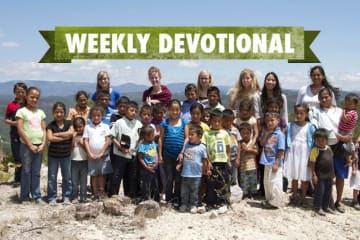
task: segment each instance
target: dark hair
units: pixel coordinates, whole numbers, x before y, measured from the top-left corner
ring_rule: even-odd
[[[324,87],[320,89],[318,93],[318,98],[320,102],[320,100],[321,94],[325,92],[326,92],[330,95],[331,99],[333,97],[332,94],[331,89],[327,87]]]
[[[271,75],[275,78],[276,84],[273,90],[273,96],[271,97],[278,99],[279,102],[281,102],[280,109],[282,109],[283,105],[283,101],[284,101],[282,97],[282,92],[279,80],[277,74],[274,72],[270,72],[265,75],[263,89],[262,87],[261,100],[262,112],[265,112],[266,110],[266,105],[267,101],[269,98],[268,93],[266,87],[266,81],[267,77]]]
[[[345,96],[345,100],[349,100],[352,101],[356,106],[358,103],[359,98],[357,94],[353,93],[349,93]]]
[[[61,107],[59,108],[63,108],[65,114],[66,112],[66,107],[64,103],[62,102],[57,102],[53,105],[52,112],[54,113],[56,109],[56,108]]]
[[[153,105],[152,110],[153,113],[162,111],[165,112],[166,112],[166,109],[164,104],[162,103],[155,103],[157,104]]]
[[[178,104],[181,110],[181,102],[177,99],[172,99],[169,103],[168,105],[169,109],[172,105],[177,104]]]
[[[221,97],[219,88],[215,86],[210,86],[207,90],[207,95],[211,92],[216,92],[216,93],[218,96],[219,97],[218,102],[221,103]]]
[[[328,130],[324,128],[317,128],[319,129],[315,130],[314,135],[314,139],[320,138],[324,138],[328,139]]]
[[[331,93],[333,93],[335,97],[336,101],[340,95],[339,90],[339,89],[332,86],[328,81],[323,67],[319,65],[318,65],[311,67],[310,72],[310,78],[315,70],[319,70],[324,77],[324,79],[322,81],[322,85],[326,88],[330,89],[330,96],[331,95],[332,95]]]
[[[75,96],[75,98],[76,102],[79,98],[79,97],[83,95],[84,96],[88,99],[89,97],[88,93],[82,90],[81,90],[77,92]]]
[[[121,96],[120,98],[116,100],[116,104],[117,106],[121,104],[125,104],[129,103],[130,99],[126,96]]]
[[[309,112],[309,108],[307,104],[297,104],[295,105],[294,106],[294,111],[295,113],[297,109],[300,108],[304,108],[307,113]]]
[[[229,109],[225,109],[221,112],[223,113],[223,117],[230,117],[234,118],[234,114],[233,110]]]
[[[280,119],[280,113],[276,112],[266,112],[265,115],[265,117],[273,117],[279,119]]]
[[[203,135],[203,131],[202,127],[198,125],[192,124],[189,128],[189,132],[191,131],[195,131],[196,134],[200,137],[204,136]]]
[[[204,111],[204,108],[202,104],[198,102],[194,102],[196,103],[191,104],[190,109],[190,113],[195,109],[199,109],[201,111],[201,115],[203,115]]]
[[[144,136],[148,136],[150,134],[155,132],[154,128],[149,124],[147,124],[143,126],[140,130],[140,131],[139,135],[140,139],[144,139]]]
[[[99,101],[100,98],[105,97],[106,97],[110,98],[110,93],[105,91],[99,91],[96,96],[96,100]]]
[[[39,92],[40,95],[41,93],[41,92],[39,88],[34,86],[30,86],[32,87],[27,88],[26,93],[27,94],[31,92],[31,91],[35,91]]]
[[[191,91],[195,91],[196,94],[197,92],[197,88],[195,84],[191,83],[189,84],[187,84],[185,88],[185,92],[184,93],[186,97],[187,92]]]
[[[253,109],[253,101],[251,99],[247,98],[246,98],[242,100],[241,100],[239,104],[239,111],[241,111],[241,109],[245,109],[251,112]]]
[[[248,122],[244,122],[242,123],[238,126],[239,132],[240,132],[245,129],[250,131],[251,132],[252,132],[252,128],[251,124],[247,123]]]
[[[222,117],[223,115],[222,111],[221,111],[218,109],[213,109],[215,110],[210,110],[210,119],[212,119],[214,117]]]
[[[73,121],[73,126],[75,130],[75,128],[77,123],[79,122],[83,124],[85,127],[86,123],[83,117],[76,117]]]
[[[134,108],[138,110],[139,107],[137,102],[133,101],[129,101],[127,104],[126,108],[128,109],[129,108]]]
[[[142,112],[146,110],[150,111],[150,115],[152,112],[152,107],[149,105],[145,104],[141,106],[140,110],[140,114],[142,114]]]
[[[25,90],[26,93],[27,89],[27,85],[26,84],[22,82],[17,82],[19,83],[15,83],[13,89],[13,91],[14,93],[17,88],[23,88],[21,89]]]
[[[268,109],[270,104],[277,104],[279,107],[279,113],[280,113],[283,106],[282,104],[284,103],[278,98],[272,97],[271,97],[267,99],[265,103],[265,112],[266,112],[270,111]]]
[[[102,114],[103,115],[104,115],[104,111],[105,111],[103,107],[99,105],[95,105],[91,107],[89,114],[90,114],[91,116],[92,112],[96,111],[100,111]]]

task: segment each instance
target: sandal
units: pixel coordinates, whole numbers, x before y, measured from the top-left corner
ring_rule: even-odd
[[[345,213],[345,209],[343,205],[338,202],[335,202],[335,209],[341,213]]]

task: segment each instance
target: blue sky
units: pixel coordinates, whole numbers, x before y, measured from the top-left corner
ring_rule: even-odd
[[[110,73],[112,84],[116,85],[127,82],[148,83],[146,72],[151,65],[159,66],[163,75],[163,83],[178,82],[195,82],[198,72],[202,69],[208,69],[215,77],[215,84],[230,85],[234,84],[243,68],[255,69],[261,86],[266,72],[277,71],[283,88],[296,89],[310,82],[308,75],[309,69],[314,64],[290,64],[283,60],[199,60],[195,61],[185,60],[125,60],[109,61],[105,60],[89,61],[74,61],[70,64],[41,64],[37,63],[49,47],[39,33],[39,30],[54,30],[55,26],[303,26],[305,30],[321,30],[311,47],[320,60],[331,82],[345,90],[360,89],[360,67],[358,58],[360,54],[360,16],[358,12],[360,5],[357,1],[311,1],[307,0],[299,1],[267,1],[263,0],[253,1],[199,1],[137,1],[71,1],[67,0],[57,1],[28,1],[6,0],[0,2],[0,81],[36,79],[58,81],[84,81],[95,82],[97,71],[106,70]]]

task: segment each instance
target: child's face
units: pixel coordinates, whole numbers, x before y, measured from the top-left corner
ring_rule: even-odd
[[[75,131],[79,134],[82,135],[84,130],[84,127],[83,123],[79,122],[77,122],[74,127]]]
[[[87,107],[88,99],[85,95],[80,95],[77,100],[77,103],[78,107],[82,108],[86,108]]]
[[[176,103],[173,103],[169,108],[169,115],[171,119],[178,119],[180,116],[180,105]]]
[[[120,103],[119,102],[118,106],[117,110],[118,108],[118,113],[122,115],[125,115],[126,111],[126,103]]]
[[[250,140],[251,135],[251,131],[250,131],[247,129],[242,129],[240,132],[240,134],[242,138],[243,141],[245,142],[249,142]]]
[[[268,104],[267,110],[270,112],[275,112],[280,113],[280,106],[276,103],[272,103]]]
[[[352,99],[346,99],[345,97],[345,101],[344,108],[347,110],[356,110],[357,107],[355,103]]]
[[[195,100],[196,100],[197,96],[196,91],[194,90],[190,90],[186,92],[186,96],[188,101],[191,102]]]
[[[108,96],[102,96],[104,97],[100,97],[98,101],[101,106],[105,109],[107,109],[109,105],[110,99]]]
[[[210,91],[207,95],[209,103],[209,104],[211,107],[215,107],[218,103],[219,99],[219,97],[216,91]]]
[[[295,121],[298,122],[305,122],[308,115],[307,110],[302,107],[298,107],[297,109],[296,107],[295,114]]]
[[[160,85],[160,81],[161,79],[158,72],[151,72],[149,75],[149,79],[153,87],[159,87]]]
[[[155,137],[154,131],[153,131],[145,135],[144,136],[144,140],[147,142],[152,142],[154,139],[154,135]]]
[[[31,109],[33,109],[37,108],[37,104],[40,96],[40,92],[34,89],[30,91],[29,91],[27,95],[26,94],[26,99],[27,107]]]
[[[327,144],[327,139],[324,137],[317,137],[315,140],[315,142],[316,146],[320,148],[324,148]]]
[[[188,139],[189,137],[189,143],[194,144],[199,144],[201,141],[201,137],[197,134],[195,130],[190,130],[189,133]]]
[[[137,108],[133,107],[128,107],[126,111],[126,117],[130,120],[131,120],[135,119],[137,115],[137,110],[138,112]]]
[[[270,130],[273,130],[277,128],[279,124],[280,120],[278,117],[270,116],[266,116],[265,119],[267,128]]]
[[[245,74],[241,80],[241,85],[242,83],[243,88],[248,89],[250,89],[251,88],[253,79],[252,78],[250,74]]]
[[[223,116],[222,123],[223,128],[226,129],[231,129],[234,118],[230,116]]]
[[[15,97],[18,100],[23,101],[25,98],[26,93],[25,89],[24,89],[20,87],[16,87],[14,91]]]
[[[195,108],[191,111],[190,115],[191,113],[191,121],[194,123],[199,123],[201,120],[202,114],[200,109],[199,108]]]
[[[240,114],[240,119],[244,120],[248,120],[251,116],[251,112],[250,109],[245,108],[241,108],[239,112]]]
[[[65,114],[65,110],[61,107],[56,107],[53,113],[55,121],[63,121],[64,119]]]
[[[211,128],[215,130],[219,130],[222,129],[222,116],[213,116],[210,118]]]
[[[330,108],[332,105],[332,98],[328,91],[323,91],[319,96],[320,106],[324,108]]]
[[[143,110],[140,115],[141,119],[141,122],[144,123],[149,123],[151,118],[151,111],[149,110]]]
[[[164,117],[165,113],[166,112],[161,110],[159,111],[153,111],[153,118],[156,120],[162,120]]]
[[[275,77],[271,74],[269,74],[265,80],[265,86],[267,90],[273,90],[276,86],[276,81]]]
[[[103,113],[99,110],[93,110],[91,113],[91,119],[93,124],[96,125],[100,124],[102,120]]]

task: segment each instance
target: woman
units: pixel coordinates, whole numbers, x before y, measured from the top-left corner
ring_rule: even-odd
[[[153,66],[149,68],[148,72],[148,76],[150,83],[151,81],[152,86],[143,92],[143,97],[142,99],[144,104],[151,106],[155,105],[157,103],[161,103],[165,106],[167,107],[172,97],[172,93],[170,91],[165,85],[161,85],[160,83],[161,77],[161,73],[159,68]]]
[[[199,102],[204,106],[208,103],[208,100],[207,91],[209,87],[213,86],[214,82],[214,81],[210,72],[206,70],[201,70],[198,75],[197,87],[198,97]]]
[[[97,75],[97,81],[96,92],[92,95],[91,99],[95,102],[96,102],[98,93],[104,91],[110,94],[110,98],[109,107],[113,109],[113,110],[117,109],[116,101],[120,98],[120,93],[116,90],[110,87],[110,79],[109,74],[105,71],[100,71]]]

